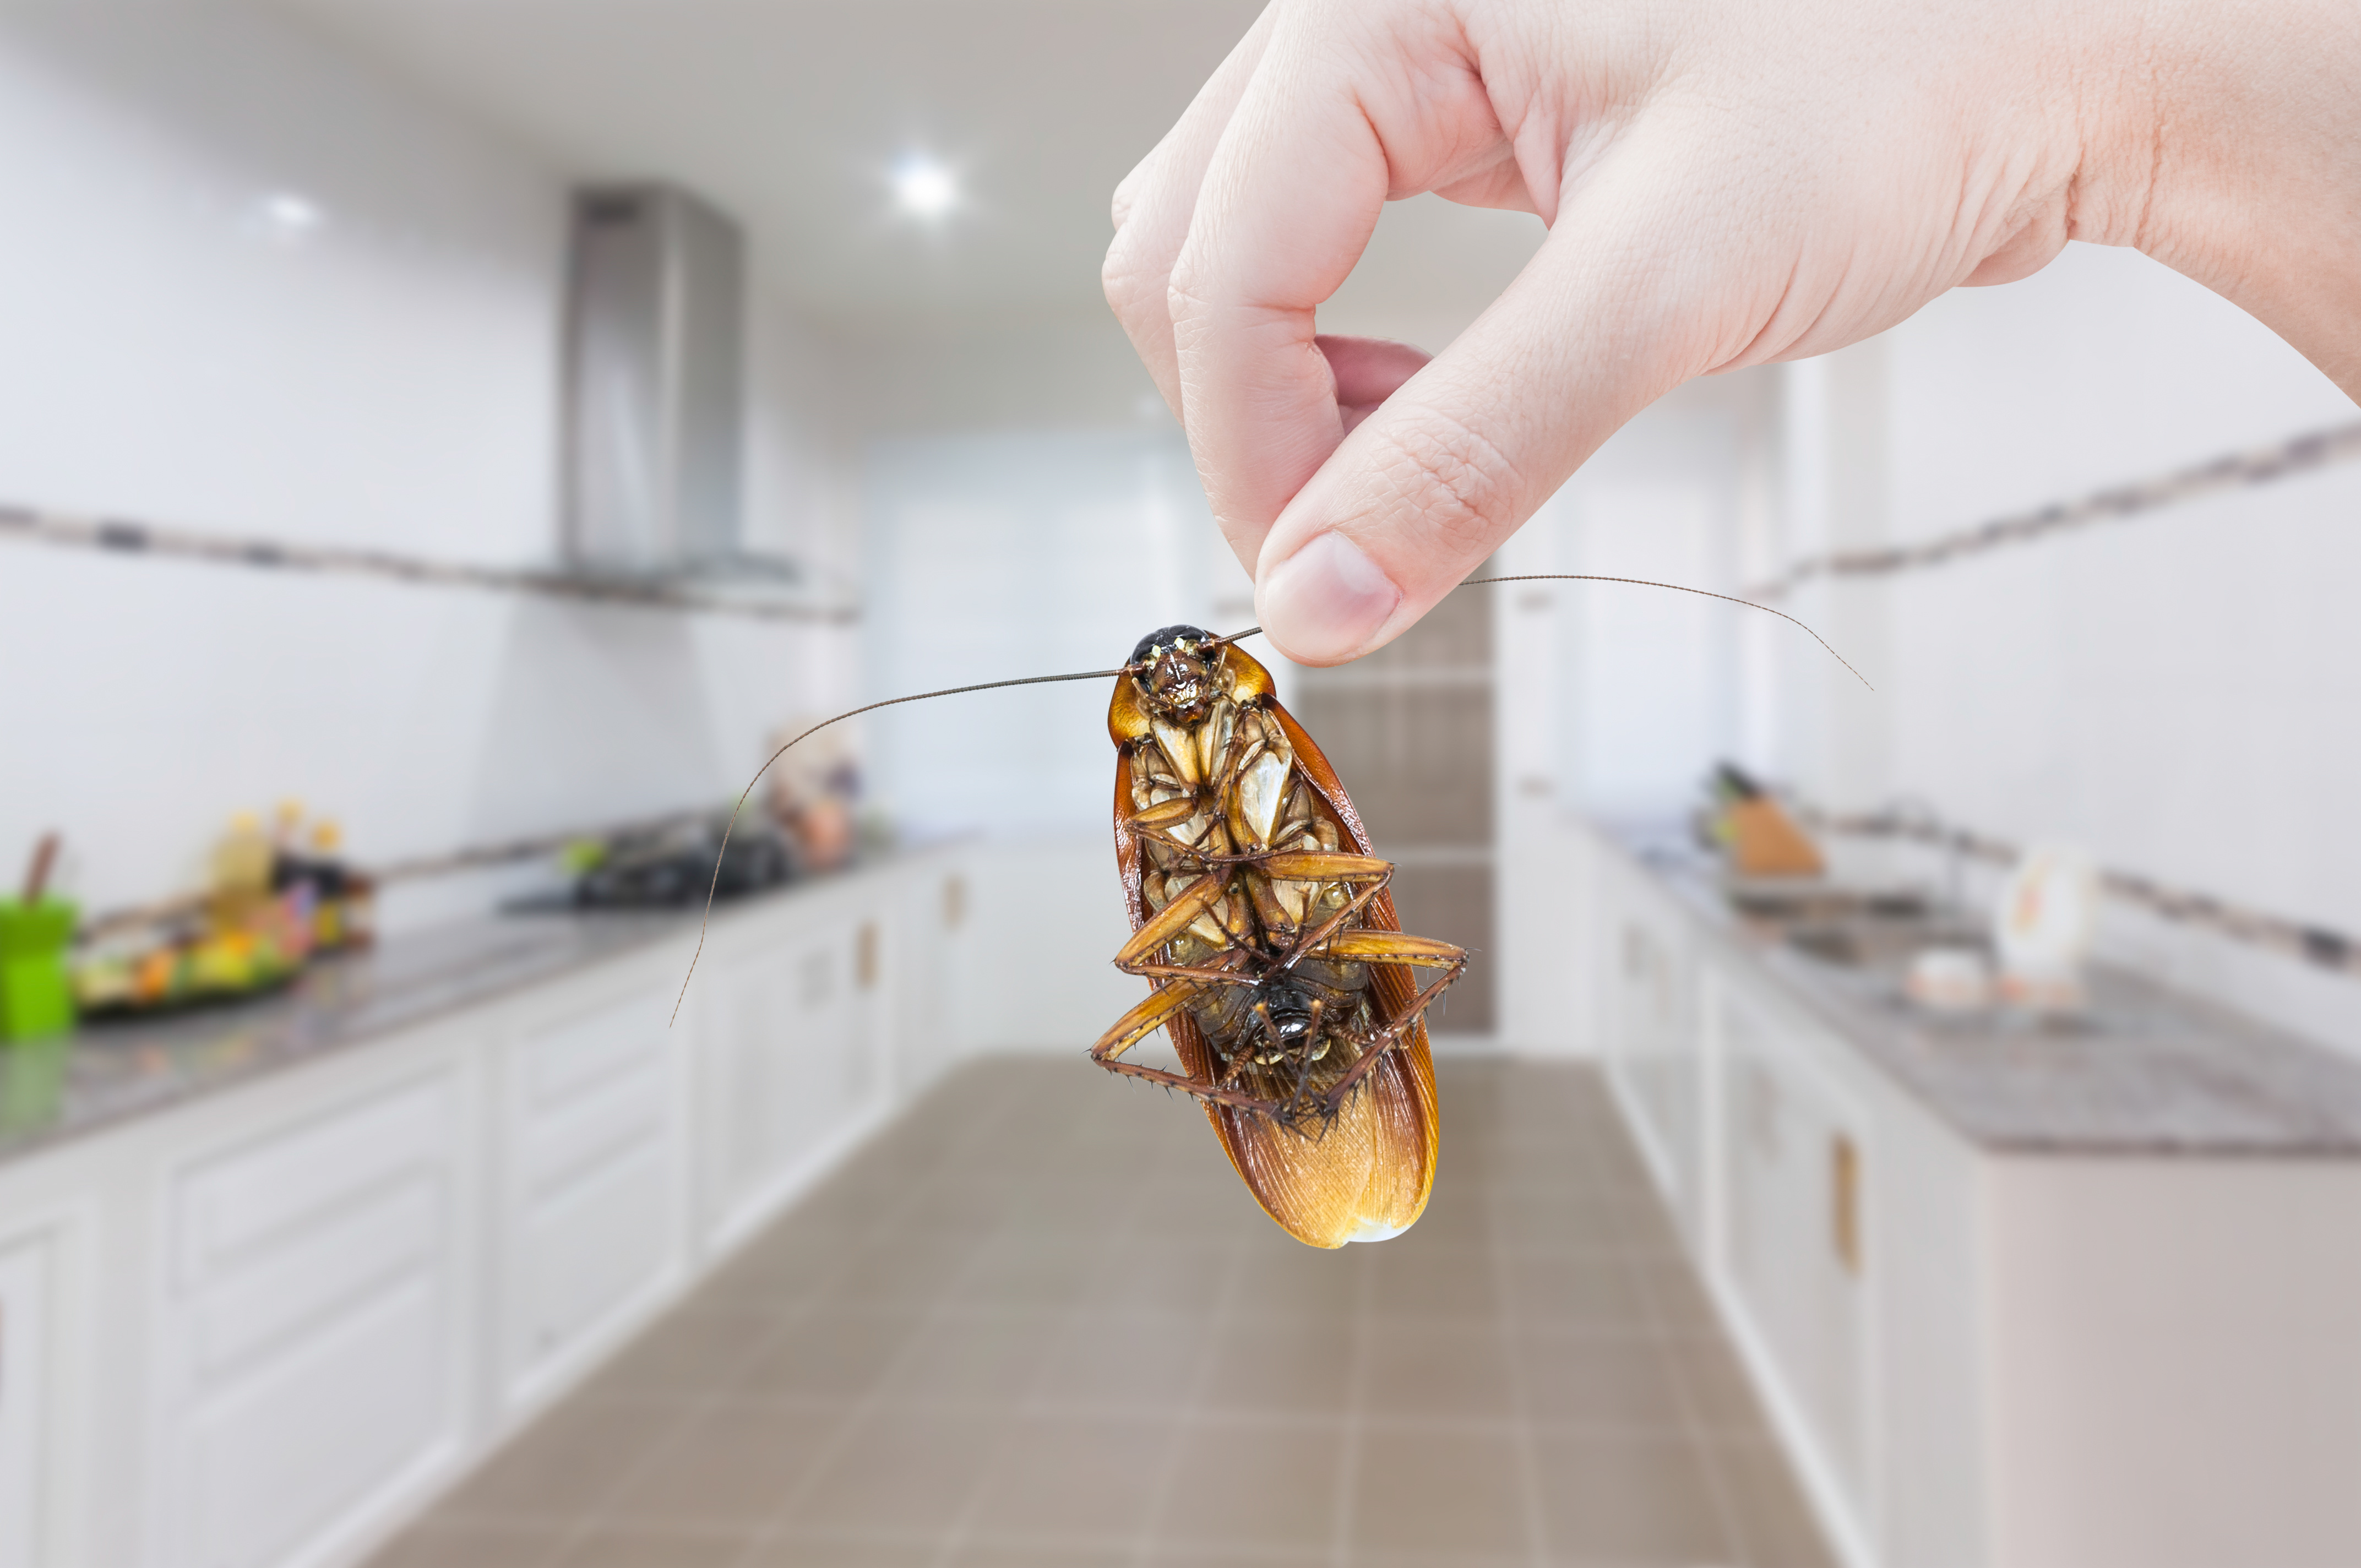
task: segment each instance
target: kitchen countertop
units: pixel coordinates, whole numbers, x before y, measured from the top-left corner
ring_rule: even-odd
[[[6,1161],[300,1064],[374,1042],[393,1033],[696,930],[701,910],[601,910],[488,916],[391,937],[375,948],[334,957],[310,966],[284,989],[248,1001],[216,1004],[167,1017],[96,1022],[60,1039],[0,1046],[0,1161]],[[849,872],[795,883],[716,906],[715,920],[815,891],[905,858],[895,852],[868,858]]]
[[[1722,890],[1720,868],[1677,828],[1614,825],[1606,835],[1708,927],[1742,952],[1789,998],[1843,1038],[1956,1131],[1986,1148],[2022,1153],[2300,1157],[2361,1157],[2361,1064],[2118,968],[2093,964],[2086,973],[2091,1006],[2081,1019],[2047,1021],[2003,1008],[1968,1015],[1934,1014],[1905,999],[1894,973],[1820,959],[1784,940],[1776,925],[1733,910]]]

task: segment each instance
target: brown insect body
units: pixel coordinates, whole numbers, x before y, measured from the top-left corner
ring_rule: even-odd
[[[1277,700],[1269,672],[1230,642],[1191,627],[1171,627],[1145,638],[1115,684],[1108,725],[1118,751],[1113,813],[1118,867],[1134,936],[1115,961],[1155,988],[1092,1048],[1103,1067],[1183,1090],[1201,1101],[1235,1170],[1269,1215],[1297,1238],[1323,1248],[1398,1234],[1422,1212],[1433,1179],[1440,1121],[1424,1012],[1464,969],[1467,955],[1452,944],[1403,934],[1387,887],[1392,866],[1376,856],[1350,798],[1320,749]],[[1178,1074],[1121,1059],[1123,1053],[1161,1026],[1170,1036],[1184,1072]],[[1422,991],[1411,963],[1445,971]]]

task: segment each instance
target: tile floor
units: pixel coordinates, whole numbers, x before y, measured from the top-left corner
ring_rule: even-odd
[[[1578,1067],[1467,1059],[1443,1063],[1444,1166],[1426,1217],[1402,1239],[1323,1254],[1294,1244],[1256,1210],[1193,1107],[1059,1057],[972,1063],[934,1090],[838,1174],[385,1551],[370,1568],[1817,1568],[1831,1562],[1592,1072]]]

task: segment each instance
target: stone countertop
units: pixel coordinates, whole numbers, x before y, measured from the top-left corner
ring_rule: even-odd
[[[165,1017],[96,1022],[57,1040],[0,1046],[0,1163],[292,1067],[370,1043],[441,1016],[697,930],[700,911],[568,911],[489,916],[391,937],[375,948],[327,959],[309,967],[285,988],[248,1001],[214,1004]],[[715,921],[818,891],[907,858],[905,852],[868,858],[851,872],[796,883],[716,906]]]
[[[2091,1005],[2082,1016],[2046,1020],[2007,1008],[1964,1015],[1934,1014],[1908,1001],[1894,971],[1830,962],[1784,941],[1776,925],[1736,912],[1723,894],[1719,865],[1672,828],[1607,827],[1606,836],[1802,1009],[1838,1034],[1960,1135],[1993,1151],[2084,1155],[2347,1158],[2361,1157],[2361,1064],[2115,967],[2092,965],[2086,976]],[[1948,927],[1956,931],[1967,917],[1951,914]]]

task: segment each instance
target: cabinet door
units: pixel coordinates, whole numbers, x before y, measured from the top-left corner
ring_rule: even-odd
[[[0,1568],[36,1568],[44,1559],[44,1461],[50,1401],[50,1254],[45,1239],[26,1239],[0,1246]]]
[[[1616,946],[1607,969],[1612,977],[1608,1022],[1611,1068],[1656,1182],[1693,1241],[1701,1236],[1703,1223],[1702,1164],[1705,1058],[1692,960],[1678,927],[1648,901],[1625,900],[1608,927]]]
[[[866,1110],[884,1088],[882,997],[885,953],[883,924],[873,913],[832,920],[740,958],[717,976],[709,1072],[715,1126],[713,1223],[717,1233],[728,1236],[760,1220],[815,1157]]]
[[[1866,1497],[1869,1270],[1878,1262],[1866,1252],[1867,1213],[1876,1170],[1865,1117],[1821,1062],[1820,1050],[1837,1048],[1777,1006],[1734,987],[1718,988],[1726,1077],[1726,1279],[1793,1416],[1803,1423],[1825,1469],[1859,1508]]]
[[[508,1053],[505,1103],[506,1178],[502,1248],[508,1392],[512,1405],[529,1403],[624,1326],[676,1274],[682,1257],[671,1040],[666,1028],[667,999],[650,987],[580,1012],[528,1025],[512,1041]]]
[[[456,1262],[451,1206],[459,1177],[456,1095],[445,1075],[308,1114],[302,1124],[250,1139],[183,1169],[170,1185],[162,1353],[162,1487],[152,1558],[194,1568],[258,1568],[332,1559],[449,1452],[456,1438]]]

